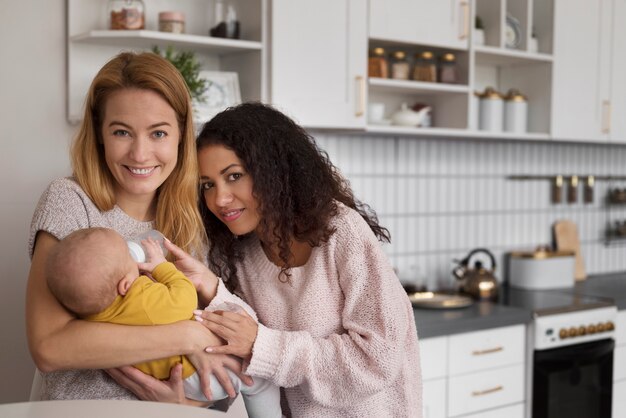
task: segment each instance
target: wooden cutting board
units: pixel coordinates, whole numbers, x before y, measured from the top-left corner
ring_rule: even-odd
[[[573,221],[566,220],[554,222],[553,228],[553,232],[556,249],[560,251],[574,251],[575,255],[575,267],[574,276],[577,281],[585,280],[587,276],[580,247],[580,242],[576,225]]]

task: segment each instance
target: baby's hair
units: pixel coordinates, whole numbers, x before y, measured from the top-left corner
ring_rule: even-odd
[[[113,230],[105,228],[89,228],[74,231],[56,244],[51,251],[46,262],[46,278],[50,291],[64,307],[81,318],[101,312],[112,303],[117,294],[117,281],[112,278],[122,278],[123,266],[119,259],[119,245],[123,244],[125,249],[126,245],[122,237]]]

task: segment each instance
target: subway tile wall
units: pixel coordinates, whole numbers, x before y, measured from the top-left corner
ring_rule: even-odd
[[[576,222],[586,269],[589,275],[626,270],[626,242],[606,244],[605,233],[608,224],[618,220],[626,220],[626,206],[610,206],[605,202],[608,190],[614,187],[626,188],[626,181],[596,181],[592,204],[582,203],[582,183],[578,189],[578,202],[554,204],[550,201],[551,182],[547,180],[522,181],[508,179],[512,175],[565,175],[626,176],[626,147],[605,145],[461,140],[361,136],[352,134],[334,135],[312,132],[320,147],[327,151],[332,161],[349,180],[357,197],[375,209],[381,223],[391,231],[392,243],[384,246],[402,282],[426,286],[431,290],[455,286],[451,271],[456,264],[452,260],[463,258],[471,249],[482,247],[489,249],[496,257],[496,275],[502,282],[506,275],[503,266],[504,254],[517,250],[531,250],[540,245],[551,245],[551,226],[555,221],[566,219]]]

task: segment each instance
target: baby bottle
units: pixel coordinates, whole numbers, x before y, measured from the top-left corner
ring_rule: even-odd
[[[127,240],[127,244],[132,258],[137,262],[144,263],[146,260],[146,252],[142,244],[142,240],[146,239],[151,238],[158,242],[162,248],[164,256],[167,256],[168,252],[164,245],[165,238],[162,233],[156,230],[149,230]]]

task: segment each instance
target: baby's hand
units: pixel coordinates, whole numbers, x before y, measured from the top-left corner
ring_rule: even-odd
[[[141,241],[146,253],[146,263],[138,263],[139,269],[150,273],[160,264],[166,261],[162,248],[159,242],[152,238],[148,238]]]

